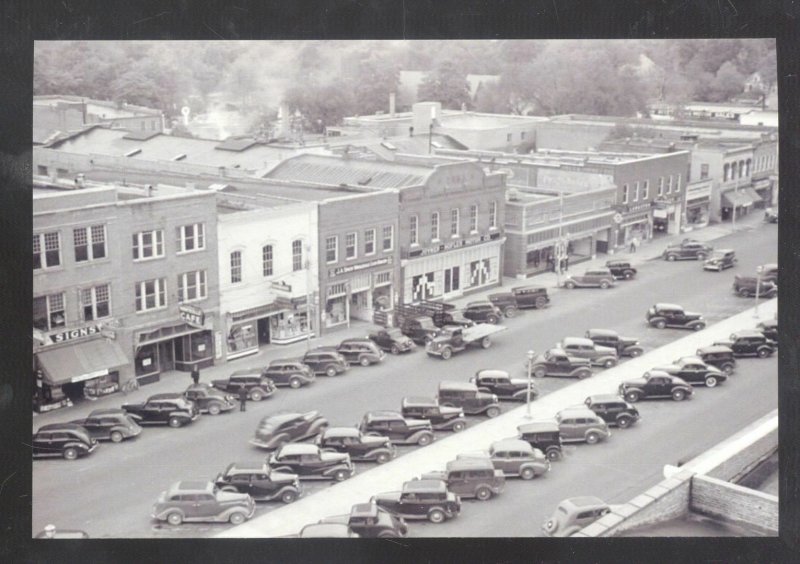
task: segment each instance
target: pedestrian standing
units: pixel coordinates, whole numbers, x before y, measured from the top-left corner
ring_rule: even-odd
[[[240,411],[241,412],[245,412],[246,410],[246,405],[248,393],[246,388],[245,387],[241,387],[239,391]]]
[[[195,365],[192,369],[191,374],[192,379],[195,385],[199,383],[200,375],[199,368]]]
[[[569,256],[566,256],[564,260],[564,270],[567,271],[568,271],[569,265]]]

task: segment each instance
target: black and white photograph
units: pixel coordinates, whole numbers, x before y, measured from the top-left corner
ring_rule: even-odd
[[[31,531],[34,538],[71,539],[530,537],[771,537],[778,536],[778,323],[779,123],[776,41],[768,38],[727,39],[104,41],[38,41],[34,42],[32,185],[33,302]]]

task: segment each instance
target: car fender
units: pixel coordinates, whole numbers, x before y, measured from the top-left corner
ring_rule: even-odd
[[[363,454],[364,458],[376,457],[382,453],[388,453],[392,458],[392,450],[387,447],[377,447],[370,450]]]
[[[84,443],[80,441],[67,441],[59,450],[63,451],[68,448],[76,448],[85,452],[91,448]]]
[[[406,437],[405,441],[413,443],[416,443],[421,435],[425,434],[429,434],[435,437],[432,432],[426,429],[422,429],[413,433],[407,437]]]
[[[341,470],[346,470],[349,474],[350,468],[346,465],[342,463],[337,463],[337,464],[324,469],[321,473],[322,476],[328,477],[332,476],[337,472]]]
[[[511,395],[513,399],[518,399],[527,400],[527,387],[526,389],[520,390]],[[537,390],[534,387],[531,383],[531,398],[536,398],[538,394]]]
[[[278,445],[285,443],[291,442],[291,437],[285,433],[281,433],[281,434],[274,436],[268,441],[264,444],[264,448],[274,448]]]
[[[329,422],[325,418],[320,418],[312,423],[308,430],[309,434],[317,434],[324,430],[329,426]]]
[[[537,465],[532,462],[526,462],[528,463],[523,463],[519,465],[518,470],[518,474],[522,474],[524,470],[529,468],[534,471],[534,474],[537,475],[541,473],[542,472],[537,471]]]
[[[666,318],[662,316],[654,316],[648,319],[649,326],[650,325],[655,325],[656,322],[661,321],[667,322]]]
[[[169,415],[168,419],[175,417],[186,420],[191,420],[191,415],[188,414],[184,411],[173,411],[169,413]]]
[[[302,494],[302,490],[298,488],[291,484],[288,484],[276,490],[271,496],[271,499],[275,499],[279,498],[287,491],[291,491],[297,494],[298,498]]]
[[[116,425],[111,427],[109,431],[109,435],[114,432],[120,432],[124,437],[128,437],[130,433],[129,429],[125,426],[120,425]]]
[[[238,505],[227,508],[212,518],[216,521],[224,522],[229,520],[231,514],[235,512],[239,512],[243,511],[249,515],[250,511],[248,507],[244,505]]]
[[[176,512],[180,513],[185,521],[185,514],[183,510],[177,507],[167,507],[154,514],[154,516],[156,519],[164,521],[169,513]]]
[[[604,355],[593,358],[593,362],[599,364],[605,364],[607,361],[612,360],[616,362],[619,360],[617,356],[611,355]]]

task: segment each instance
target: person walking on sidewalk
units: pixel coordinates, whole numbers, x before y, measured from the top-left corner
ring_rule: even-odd
[[[631,254],[636,252],[639,245],[639,241],[637,237],[633,237],[631,240],[630,245],[630,250]]]
[[[246,410],[246,405],[248,393],[246,388],[245,387],[241,387],[239,391],[240,411],[241,412],[245,412]]]
[[[192,380],[195,385],[199,383],[200,375],[199,368],[195,365],[192,369],[191,374]]]

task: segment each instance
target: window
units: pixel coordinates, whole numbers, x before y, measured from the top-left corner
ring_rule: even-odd
[[[178,238],[178,244],[179,252],[188,252],[205,249],[204,224],[198,222],[197,224],[185,225],[177,228]]]
[[[663,196],[664,192],[664,178],[662,175],[659,179],[658,192],[658,196]]]
[[[140,282],[136,283],[136,311],[141,312],[166,307],[166,278],[158,279]]]
[[[61,265],[60,246],[60,237],[58,232],[44,233],[33,235],[33,264],[34,270],[41,269],[52,268]]]
[[[459,209],[455,208],[456,209],[451,209],[451,221],[450,232],[451,236],[457,236],[459,232]]]
[[[48,174],[48,168],[45,166],[41,165],[37,165],[37,174],[40,175],[47,176]]]
[[[524,131],[520,133],[520,139],[523,140],[525,139],[526,133],[525,131]]]
[[[133,260],[144,260],[164,256],[163,230],[155,230],[136,233],[132,235],[133,253]]]
[[[637,202],[639,199],[639,190],[640,184],[637,180],[634,186],[633,198],[632,202]]]
[[[418,245],[418,216],[412,215],[410,218],[409,230],[410,238],[410,245]]]
[[[642,200],[647,200],[649,196],[649,180],[645,180],[644,182],[643,180],[642,196]]]
[[[470,233],[474,233],[478,231],[478,205],[471,205],[470,210]]]
[[[383,226],[383,251],[391,251],[393,248],[393,226]]]
[[[206,287],[206,270],[202,270],[185,273],[178,275],[178,302],[188,302],[207,298]]]
[[[356,258],[356,254],[357,236],[355,232],[351,232],[346,234],[345,245],[346,259],[349,260]]]
[[[106,257],[106,246],[105,225],[97,225],[93,226],[73,229],[73,233],[75,256],[76,262],[82,262],[94,260]]]
[[[708,178],[709,174],[709,165],[707,164],[701,164],[700,175],[700,179],[704,179]]]
[[[33,326],[38,329],[46,331],[66,326],[64,293],[50,295],[34,298],[33,303]]]
[[[490,228],[497,228],[497,202],[495,201],[490,202],[489,213],[490,224],[489,225]]]
[[[509,133],[507,135],[507,142],[511,142],[512,140],[512,135],[513,134]]]
[[[82,316],[84,321],[92,321],[110,316],[110,299],[109,284],[102,285],[80,290],[80,299]]]
[[[629,203],[628,202],[629,194],[629,188],[628,184],[624,184],[623,187],[622,203],[625,204]]]
[[[751,159],[747,159],[745,163],[745,176],[749,176],[751,173]]]
[[[676,193],[680,192],[681,186],[681,174],[678,174],[676,177],[675,190]]]
[[[262,247],[262,273],[264,277],[268,277],[273,275],[273,245],[266,245]]]
[[[727,181],[729,177],[729,171],[730,167],[728,163],[724,164],[723,173],[724,171],[723,180],[726,181]]]
[[[294,240],[292,243],[292,263],[294,272],[299,271],[303,269],[303,257],[302,240]]]
[[[431,215],[431,240],[434,241],[439,240],[440,233],[439,230],[439,212],[433,212]]]
[[[241,251],[235,251],[230,254],[230,273],[231,277],[230,279],[232,284],[238,283],[242,282],[242,256]]]
[[[370,255],[375,253],[375,249],[376,229],[369,229],[364,232],[365,240],[365,255]]]
[[[335,263],[338,259],[338,236],[331,236],[326,238],[326,263]]]
[[[673,180],[673,176],[671,175],[669,175],[668,180],[666,193],[669,194],[672,192]]]

